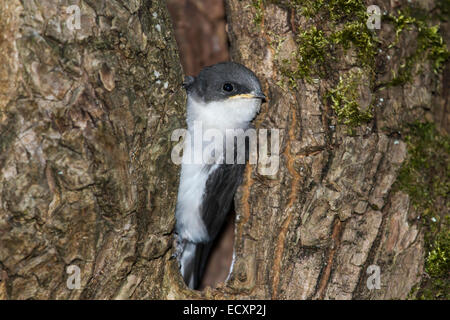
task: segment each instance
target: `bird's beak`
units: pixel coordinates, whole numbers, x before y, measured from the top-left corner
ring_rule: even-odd
[[[236,99],[240,98],[249,99],[260,99],[264,101],[266,101],[266,97],[263,92],[251,92],[253,93],[245,94],[241,94],[233,96],[232,96],[228,99]]]
[[[260,92],[252,93],[254,98],[257,98],[263,100],[261,101],[266,101],[266,97],[264,93],[261,90]]]

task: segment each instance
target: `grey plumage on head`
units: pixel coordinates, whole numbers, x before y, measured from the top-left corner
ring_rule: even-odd
[[[238,95],[247,94],[253,94],[259,98],[264,99],[265,97],[262,91],[260,82],[253,72],[241,64],[233,62],[223,62],[202,69],[198,76],[194,78],[189,76],[185,78],[183,85],[189,94],[206,103],[214,101],[222,101]]]
[[[183,86],[186,90],[195,80],[196,79],[192,76],[186,76],[183,82]]]

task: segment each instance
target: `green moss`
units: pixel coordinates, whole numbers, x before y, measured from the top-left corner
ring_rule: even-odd
[[[360,68],[366,72],[371,90],[388,85],[393,86],[405,84],[412,78],[416,65],[424,60],[428,60],[431,64],[434,72],[438,73],[449,56],[448,51],[437,26],[429,26],[426,22],[427,16],[423,10],[416,10],[400,11],[395,15],[384,16],[383,23],[391,23],[395,26],[396,37],[392,44],[384,44],[390,48],[396,46],[402,33],[409,30],[417,30],[417,47],[413,54],[402,59],[397,70],[392,71],[392,79],[384,83],[375,83],[375,63],[381,43],[375,32],[367,28],[368,13],[366,3],[360,0],[293,0],[289,1],[277,0],[255,0],[251,3],[256,9],[256,20],[261,20],[263,15],[263,3],[270,2],[288,8],[310,19],[312,27],[306,30],[299,30],[296,37],[297,49],[292,55],[292,59],[283,59],[280,68],[287,81],[287,85],[292,88],[296,88],[298,80],[302,80],[311,83],[318,82],[320,78],[326,78],[336,82],[334,88],[328,91],[327,96],[331,102],[331,106],[336,113],[339,122],[351,127],[357,126],[372,119],[371,111],[362,111],[358,103],[357,90],[353,87],[354,80],[341,78],[337,79],[335,75],[340,73],[333,65],[343,66],[343,55],[348,54],[348,50],[353,50],[356,56],[356,61],[352,65]]]
[[[400,170],[398,178],[399,187],[407,192],[411,197],[414,207],[422,213],[422,215],[428,218],[436,214],[433,210],[436,198],[445,196],[450,193],[450,165],[448,160],[450,152],[450,139],[439,134],[434,124],[428,123],[415,123],[408,126],[406,130],[407,134],[405,138],[408,146],[408,151],[409,157],[407,161]]]
[[[298,80],[303,80],[310,83],[317,82],[319,78],[335,79],[336,83],[334,88],[329,90],[326,96],[336,114],[339,123],[347,125],[350,129],[372,119],[371,110],[363,111],[358,102],[359,98],[357,84],[362,74],[352,74],[336,79],[336,70],[332,66],[341,64],[339,59],[351,49],[356,53],[356,65],[369,74],[369,82],[374,74],[375,59],[378,43],[374,32],[368,29],[366,23],[368,16],[364,2],[359,0],[333,0],[329,1],[295,0],[297,1],[282,2],[305,16],[316,20],[313,27],[299,32],[296,38],[297,50],[293,55],[294,62],[284,59],[281,70],[288,80],[289,86],[295,88]]]
[[[416,296],[420,299],[449,298],[450,286],[450,264],[449,260],[450,248],[450,219],[448,215],[450,189],[450,138],[439,134],[433,123],[414,123],[405,129],[406,135],[405,139],[408,146],[408,158],[400,170],[396,185],[396,187],[408,193],[412,204],[419,216],[424,233],[426,250],[427,251],[425,269],[429,276],[416,291]]]
[[[325,63],[330,56],[330,40],[325,35],[323,31],[318,29],[314,26],[298,35],[297,39],[298,49],[294,56],[297,61],[298,67],[293,73],[288,71],[284,73],[290,78],[296,79],[303,78],[311,82],[311,76],[315,74],[320,76],[324,76],[325,70]],[[289,61],[285,61],[285,63],[290,63]],[[283,70],[289,70],[288,68]]]
[[[440,233],[432,245],[431,251],[429,251],[426,261],[426,272],[432,277],[443,277],[448,276],[448,272],[450,271],[450,231]]]
[[[363,123],[370,121],[372,118],[371,107],[368,107],[367,110],[362,110],[358,102],[359,96],[358,91],[359,93],[358,87],[362,79],[362,71],[360,72],[351,72],[341,77],[337,86],[329,91],[327,95],[331,102],[331,106],[337,115],[338,122],[347,125],[350,129]]]
[[[365,24],[360,21],[352,21],[341,26],[340,30],[326,34],[323,30],[321,30],[314,26],[298,35],[296,41],[298,45],[298,49],[295,53],[295,58],[298,66],[296,70],[292,71],[288,71],[290,62],[286,60],[283,70],[286,75],[294,80],[301,79],[311,82],[313,76],[323,77],[327,76],[326,72],[331,69],[330,65],[335,59],[335,53],[338,48],[342,48],[345,52],[353,46],[356,50],[359,66],[366,67],[371,70],[375,61],[376,45],[372,35],[368,30]]]
[[[263,19],[264,9],[263,11],[264,0],[252,0],[251,5],[254,9],[255,7],[256,14],[255,12],[254,23],[257,25],[261,25],[263,21]]]
[[[347,18],[361,18],[366,19],[366,7],[363,1],[357,0],[296,0],[287,2],[293,7],[300,11],[305,17],[313,18],[320,14],[324,14],[324,17],[332,21],[338,21]]]
[[[417,291],[416,295],[418,299],[425,300],[438,299],[442,299],[446,300],[450,299],[450,279],[449,275],[450,271],[450,232],[448,227],[449,225],[448,216],[447,218],[447,231],[441,231],[431,245],[426,258],[425,269],[430,278],[425,281]]]
[[[324,77],[328,76],[324,70],[328,70],[337,50],[341,47],[346,50],[354,46],[358,59],[358,65],[369,70],[373,70],[379,42],[375,33],[368,29],[366,25],[368,17],[366,4],[360,0],[292,0],[288,1],[278,0],[252,0],[252,6],[256,8],[255,22],[261,23],[263,15],[263,4],[269,2],[293,9],[304,16],[315,20],[315,24],[321,28],[313,27],[308,30],[302,31],[297,35],[298,50],[294,54],[298,66],[298,70],[289,70],[290,61],[285,61],[282,67],[291,84],[301,78],[311,83],[313,76]],[[399,65],[399,69],[392,71],[392,79],[386,83],[377,86],[392,85],[401,85],[410,81],[413,75],[414,66],[425,59],[430,62],[435,73],[439,72],[450,55],[437,26],[431,26],[427,25],[428,12],[415,6],[411,6],[406,9],[395,14],[383,15],[383,23],[391,23],[395,26],[396,40],[387,46],[391,48],[398,44],[400,34],[407,30],[417,30],[417,49],[413,54],[405,58]],[[439,0],[437,6],[438,12],[445,13],[450,7],[449,0]],[[339,30],[334,32],[324,30]]]
[[[441,70],[443,65],[450,56],[449,52],[444,42],[442,37],[439,32],[439,26],[433,26],[429,27],[423,22],[419,22],[417,24],[419,33],[418,38],[418,51],[417,49],[419,55],[425,55],[432,65],[434,72],[437,73]]]
[[[391,43],[390,47],[398,43],[398,39],[401,32],[407,29],[411,30],[413,25],[416,20],[416,19],[407,14],[403,13],[399,11],[397,16],[393,15],[388,15],[383,16],[383,22],[390,22],[394,25],[395,29],[396,36],[396,40],[392,45]]]
[[[374,33],[368,29],[366,24],[367,18],[366,7],[362,1],[358,0],[337,0],[327,1],[297,0],[284,3],[307,17],[324,20],[328,22],[317,21],[316,25],[307,30],[299,32],[296,40],[298,45],[298,49],[294,54],[297,64],[297,70],[292,71],[289,67],[290,61],[285,61],[283,68],[285,75],[289,78],[291,83],[298,79],[304,79],[305,81],[312,82],[312,77],[327,77],[327,70],[330,70],[330,64],[335,61],[336,54],[340,48],[345,52],[352,47],[356,50],[359,65],[367,69],[371,69],[374,64],[374,59],[376,52],[376,44]]]
[[[405,59],[397,71],[393,71],[393,79],[386,84],[394,86],[404,84],[410,81],[413,75],[413,67],[418,63],[428,60],[431,65],[434,72],[439,74],[443,65],[450,56],[449,52],[439,32],[439,26],[428,26],[426,21],[427,16],[420,11],[416,9],[413,17],[409,11],[400,11],[395,15],[384,16],[384,20],[393,24],[396,31],[396,40],[388,46],[391,48],[397,45],[399,40],[400,34],[406,30],[417,30],[417,47],[414,53],[404,58]]]
[[[372,70],[375,60],[376,51],[377,45],[377,41],[374,37],[372,33],[368,30],[365,22],[359,21],[354,21],[344,24],[342,29],[332,34],[333,44],[338,45],[342,45],[345,50],[349,49],[353,45],[356,49],[358,59],[361,66],[370,67]]]

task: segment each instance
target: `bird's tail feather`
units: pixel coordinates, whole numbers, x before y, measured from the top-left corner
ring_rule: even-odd
[[[186,242],[183,244],[183,248],[179,256],[180,270],[186,284],[192,289],[197,289],[199,285],[203,275],[205,268],[207,260],[212,244],[212,242],[204,243],[200,243]]]

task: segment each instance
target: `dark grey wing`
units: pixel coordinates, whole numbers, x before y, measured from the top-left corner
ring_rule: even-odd
[[[224,164],[217,167],[210,175],[206,183],[205,193],[203,197],[201,209],[201,215],[211,240],[215,239],[221,228],[230,210],[235,193],[242,180],[242,176],[245,169],[245,164]]]
[[[242,176],[245,169],[245,164],[238,164],[239,155],[243,152],[243,154],[246,164],[249,157],[249,141],[247,136],[243,148],[237,144],[237,140],[234,140],[234,146],[233,150],[234,164],[221,164],[210,174],[206,183],[205,192],[202,201],[202,205],[200,209],[202,219],[208,232],[210,239],[214,240],[221,228],[230,210],[235,193],[242,180]]]
[[[182,248],[179,258],[180,264],[180,270],[184,279],[185,283],[192,289],[197,289],[200,283],[204,270],[209,252],[213,243],[214,242],[200,243],[196,243],[185,241],[181,244]]]
[[[208,233],[210,241],[205,243],[197,243],[195,249],[195,261],[192,267],[193,274],[191,278],[194,284],[194,288],[198,288],[199,282],[202,278],[208,257],[214,240],[222,227],[231,208],[237,188],[241,184],[243,173],[245,169],[245,164],[222,164],[217,167],[209,176],[207,180],[200,210],[201,216]],[[244,151],[245,163],[248,159],[248,140],[246,138]],[[234,156],[235,163],[238,156],[237,146],[235,141]]]
[[[190,261],[188,266],[183,274],[185,281],[192,289],[197,289],[203,276],[204,271],[213,242],[220,230],[231,208],[235,193],[242,180],[242,175],[245,168],[245,164],[237,164],[233,165],[221,165],[212,172],[206,183],[206,188],[202,203],[201,212],[203,221],[208,231],[210,242],[190,244],[195,250],[188,260]]]

